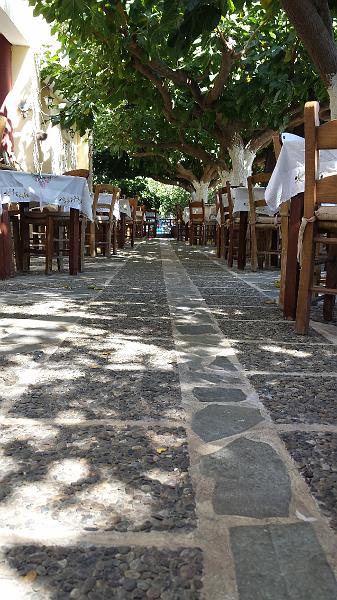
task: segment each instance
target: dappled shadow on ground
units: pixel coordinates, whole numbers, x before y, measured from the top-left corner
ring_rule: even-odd
[[[185,430],[174,423],[183,423],[179,382],[158,244],[134,251],[131,260],[96,277],[94,272],[75,280],[54,277],[40,285],[36,278],[32,288],[21,283],[7,290],[1,313],[11,313],[6,332],[10,361],[3,361],[8,376],[7,387],[2,393],[0,516],[5,530],[41,539],[41,546],[18,546],[7,551],[6,562],[11,572],[17,571],[29,598],[60,600],[64,598],[139,598],[195,599],[199,597],[201,562],[200,552],[196,550],[160,550],[152,548],[87,548],[51,547],[48,540],[67,540],[67,544],[83,546],[86,536],[130,532],[191,532],[196,524],[194,497],[190,479]],[[15,375],[25,367],[31,379],[16,390]],[[172,426],[160,425],[154,419],[171,419]],[[23,336],[15,336],[19,321]],[[147,418],[148,424],[136,423]]]
[[[196,600],[200,598],[202,563],[202,557],[200,549],[182,548],[177,550],[126,546],[77,548],[30,545],[20,545],[5,551],[5,556],[7,563],[13,572],[18,574],[24,583],[16,582],[12,586],[13,596],[9,593],[8,598],[16,596],[21,599],[46,600],[65,600],[71,598],[94,600],[145,600],[159,598],[163,600]],[[35,580],[29,584],[29,578]]]
[[[109,531],[137,531],[189,529],[195,525],[193,493],[188,473],[189,464],[185,434],[183,428],[173,428],[112,425],[91,425],[89,429],[84,426],[27,424],[3,425],[1,429],[2,473],[0,510],[1,522],[10,530],[30,529],[31,535],[48,533],[51,538],[82,530]]]

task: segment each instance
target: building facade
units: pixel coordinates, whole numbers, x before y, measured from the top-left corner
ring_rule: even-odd
[[[72,130],[63,130],[58,126],[52,126],[50,122],[52,93],[48,85],[40,79],[40,64],[44,45],[52,42],[49,25],[41,18],[33,16],[33,10],[25,0],[0,0],[0,116],[6,117],[6,128],[1,141],[1,155],[5,161],[9,158],[17,163],[17,167],[25,171],[36,171],[59,174],[71,169],[88,168],[88,142]]]

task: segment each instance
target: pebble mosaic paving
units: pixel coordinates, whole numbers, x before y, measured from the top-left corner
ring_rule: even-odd
[[[291,323],[284,323],[275,302],[277,273],[237,273],[226,270],[209,249],[192,248],[187,245],[155,240],[137,243],[133,251],[128,248],[111,259],[88,260],[86,272],[77,278],[57,274],[47,278],[38,271],[0,284],[0,305],[2,344],[0,355],[0,417],[1,439],[0,468],[0,597],[24,600],[152,600],[332,600],[337,597],[337,541],[332,529],[337,529],[337,477],[335,383],[337,376],[337,349],[333,342],[313,329],[305,340],[294,335]],[[317,377],[319,370],[329,371],[329,377]]]

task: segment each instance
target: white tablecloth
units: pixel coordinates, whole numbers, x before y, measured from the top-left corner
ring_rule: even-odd
[[[244,212],[249,212],[249,195],[248,188],[244,187],[238,187],[236,188],[232,188],[231,192],[234,204],[233,209],[233,213]],[[260,200],[265,198],[265,188],[255,187],[254,190],[254,196],[256,200]],[[260,214],[266,214],[271,215],[270,211],[268,207],[258,207],[256,212]]]
[[[282,136],[283,145],[276,165],[266,189],[265,198],[270,210],[274,213],[278,211],[281,203],[288,200],[299,193],[304,192],[305,182],[305,143],[304,138],[291,134],[284,133]],[[337,172],[337,151],[324,150],[320,152],[319,175],[325,175],[332,174]]]
[[[190,216],[189,207],[185,207],[183,211],[182,220],[183,220],[186,225],[189,221]]]
[[[0,212],[2,204],[12,203],[33,202],[37,203],[42,207],[49,205],[65,207],[68,211],[71,208],[78,209],[92,221],[92,201],[87,182],[85,178],[72,176],[60,176],[48,174],[35,174],[6,170],[0,170]]]
[[[205,221],[211,221],[211,222],[216,220],[216,205],[214,204],[206,204],[204,205],[205,213]]]
[[[124,213],[125,214],[130,218],[132,218],[131,212],[131,208],[128,200],[124,198],[119,200],[119,209],[120,213]]]

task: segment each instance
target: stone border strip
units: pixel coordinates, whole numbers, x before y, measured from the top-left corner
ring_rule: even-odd
[[[186,426],[190,451],[192,479],[196,494],[198,525],[197,537],[204,554],[204,600],[238,600],[247,599],[247,583],[242,575],[238,544],[243,538],[258,543],[260,532],[270,529],[274,537],[274,546],[278,544],[278,536],[288,541],[294,538],[294,526],[298,536],[298,544],[311,540],[311,549],[319,566],[314,578],[324,586],[323,581],[329,572],[331,586],[323,590],[319,600],[332,600],[337,594],[337,584],[332,575],[331,568],[337,573],[337,541],[296,468],[266,410],[260,402],[245,373],[197,287],[193,284],[178,257],[167,241],[161,241],[164,274],[176,345],[183,403],[187,416]],[[241,381],[241,389],[246,391],[247,399],[240,403],[199,402],[192,389],[200,384],[192,378],[198,373],[223,375],[223,386],[233,389],[227,378],[236,372]],[[287,565],[280,567],[277,559],[274,565],[276,578],[291,583],[296,566],[303,590],[308,589],[301,562],[294,553]],[[282,600],[289,597],[277,594],[278,587],[273,580],[259,596],[254,596],[254,600],[267,597],[262,594],[274,592],[273,600]],[[250,576],[259,578],[264,569],[263,561],[269,557],[262,553]],[[185,322],[189,308],[193,311],[190,336]],[[253,453],[255,458],[254,469],[246,468]],[[317,598],[316,588],[305,597],[309,600]],[[283,498],[275,509],[275,491]],[[212,333],[208,335],[204,325],[211,327]],[[216,364],[219,359],[223,361],[223,367]],[[186,325],[181,330],[181,319]],[[252,542],[249,551],[254,553]],[[254,477],[255,469],[260,479]],[[239,501],[236,508],[235,497]]]

